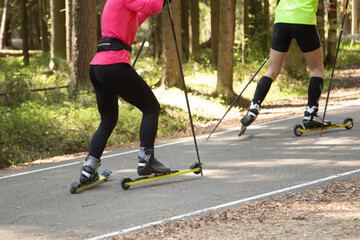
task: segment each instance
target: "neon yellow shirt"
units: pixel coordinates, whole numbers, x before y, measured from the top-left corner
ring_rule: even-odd
[[[297,24],[316,25],[317,21],[316,16],[318,0],[280,0],[280,1],[276,9],[275,16],[275,23],[286,23]]]

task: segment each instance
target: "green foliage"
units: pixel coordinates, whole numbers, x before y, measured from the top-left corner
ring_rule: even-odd
[[[21,57],[7,57],[6,60],[0,60],[0,92],[11,92],[5,96],[0,98],[0,104],[4,106],[13,107],[26,101],[33,100],[43,100],[57,102],[64,100],[66,94],[65,90],[56,90],[54,91],[30,93],[30,89],[38,89],[52,87],[57,87],[66,85],[67,80],[70,73],[70,69],[67,63],[63,60],[58,60],[59,64],[59,69],[54,73],[48,69],[49,54],[44,54],[31,57],[30,66],[24,67]]]
[[[339,50],[337,62],[337,68],[341,68],[359,63],[360,53],[360,45],[358,42],[357,44],[352,40],[343,40]],[[332,67],[333,66],[328,66],[328,68]]]
[[[65,102],[60,105],[58,104],[43,105],[37,102],[32,101],[28,101],[13,109],[0,107],[0,142],[2,146],[0,150],[0,168],[15,164],[32,161],[41,158],[45,158],[56,155],[60,155],[83,151],[87,151],[91,137],[96,130],[100,122],[99,114],[95,104],[86,103],[87,107],[75,102]],[[118,124],[108,142],[108,146],[118,145],[139,140],[139,127],[142,115],[140,111],[128,104],[121,104],[120,107]],[[184,129],[184,122],[179,118],[171,117],[166,111],[162,110],[159,121],[159,136],[167,136]]]
[[[142,55],[141,60],[140,59],[136,62],[135,69],[140,76],[151,86],[153,86],[158,83],[161,79],[162,71],[162,67],[161,63],[154,63],[154,59],[150,56]]]

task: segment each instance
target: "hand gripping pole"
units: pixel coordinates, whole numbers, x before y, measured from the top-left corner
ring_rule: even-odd
[[[343,17],[339,36],[338,41],[335,57],[333,65],[332,72],[328,89],[324,112],[322,120],[321,128],[320,132],[320,136],[322,135],[322,131],[324,126],[324,121],[325,119],[328,102],[331,89],[332,82],[335,68],[340,45],[345,19],[347,13],[347,9],[349,0],[346,0]]]
[[[199,154],[197,142],[195,132],[192,118],[189,101],[188,98],[187,90],[185,82],[183,70],[181,60],[176,37],[174,25],[169,0],[166,0],[167,2],[168,11],[173,35],[177,56],[178,61],[180,70],[182,83],[183,85],[186,102],[188,110],[190,123],[193,137],[196,151],[198,162],[200,165],[201,166],[202,164],[200,160],[200,156]],[[201,176],[203,176],[202,169],[201,171]]]

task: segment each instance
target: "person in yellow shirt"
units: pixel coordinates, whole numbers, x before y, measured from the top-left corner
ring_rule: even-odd
[[[316,26],[316,16],[318,0],[280,0],[275,13],[275,25],[271,45],[268,69],[259,81],[249,108],[247,112],[240,120],[242,127],[239,136],[243,134],[248,126],[254,121],[259,113],[261,105],[271,87],[272,82],[276,79],[281,70],[292,39],[295,39],[302,53],[306,60],[311,72],[311,77],[308,90],[308,101],[304,115],[303,123],[305,128],[321,127],[321,121],[317,115],[318,109],[318,103],[323,86],[324,67],[323,64],[323,53],[319,36]],[[331,124],[328,120],[323,123],[326,126]]]

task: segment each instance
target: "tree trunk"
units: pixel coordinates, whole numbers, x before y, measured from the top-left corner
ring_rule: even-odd
[[[215,93],[218,95],[222,95],[228,98],[232,98],[236,95],[233,90],[233,55],[234,35],[235,28],[234,24],[235,14],[235,0],[220,0],[220,15],[219,38],[219,49],[218,62],[218,68],[217,83]]]
[[[97,0],[73,0],[73,43],[72,74],[72,79],[75,84],[76,90],[84,89],[86,90],[90,89],[91,85],[89,79],[89,64],[94,55],[95,55],[97,43]]]
[[[100,16],[102,14],[106,1],[107,0],[98,0],[99,9],[100,11]]]
[[[317,8],[317,27],[319,34],[321,43],[324,56],[325,59],[326,48],[325,45],[325,35],[324,18],[324,0],[319,0],[319,2]]]
[[[263,39],[262,44],[263,50],[264,52],[268,52],[269,48],[270,34],[270,28],[269,24],[270,20],[269,11],[269,0],[264,0],[264,9],[263,26]]]
[[[249,25],[252,27],[249,29],[249,33],[250,37],[254,37],[257,32],[261,32],[263,28],[261,27],[262,23],[261,18],[262,20],[263,15],[263,11],[261,2],[258,0],[251,0],[250,3],[250,5],[249,12],[251,16],[249,19]]]
[[[97,32],[97,36],[98,34],[97,38],[98,40],[102,38],[101,21],[102,14],[106,1],[107,0],[98,0],[99,12],[97,18],[98,16]]]
[[[351,26],[352,26],[351,30],[351,34],[353,35],[358,34],[358,16],[357,9],[358,5],[357,0],[352,0],[352,22]]]
[[[39,0],[40,24],[41,38],[41,47],[44,52],[49,52],[50,50],[49,38],[48,27],[47,21],[48,22],[47,14],[48,16],[47,11],[46,0]]]
[[[4,3],[2,15],[2,17],[0,29],[0,49],[4,49],[5,42],[6,26],[7,15],[9,3],[9,0],[5,0]]]
[[[23,57],[24,57],[23,61],[25,66],[28,66],[29,64],[29,52],[28,37],[28,33],[27,14],[27,6],[26,4],[27,0],[21,0],[21,25],[22,39],[22,43]]]
[[[181,17],[182,37],[182,49],[184,60],[188,62],[190,54],[189,49],[189,44],[190,40],[189,33],[189,22],[190,24],[189,17],[190,1],[188,0],[182,0],[181,3]]]
[[[155,25],[152,30],[153,38],[154,51],[155,63],[157,63],[162,53],[162,16],[168,12],[164,11],[158,14],[155,21]]]
[[[211,40],[212,58],[212,62],[213,66],[217,67],[218,57],[218,52],[219,38],[219,34],[220,14],[220,0],[211,0]]]
[[[41,29],[40,22],[41,10],[37,5],[37,8],[36,5],[32,8],[32,13],[31,13],[33,17],[32,25],[34,30],[33,32],[33,36],[34,35],[32,40],[33,42],[33,47],[30,47],[30,49],[41,49]]]
[[[181,88],[181,76],[174,41],[173,34],[170,22],[169,13],[168,15],[167,5],[165,10],[162,15],[163,25],[162,23],[163,29],[163,74],[161,82],[161,85],[167,88],[176,87]],[[180,1],[174,1],[171,3],[173,20],[179,51],[181,56],[181,3]]]
[[[56,69],[58,64],[56,62],[56,58],[66,59],[66,44],[65,13],[63,10],[65,9],[65,0],[50,0],[50,4],[51,28],[51,37],[50,66],[51,69]]]
[[[243,27],[242,46],[242,64],[244,64],[247,62],[248,50],[248,43],[247,43],[249,36],[249,5],[248,1],[250,0],[244,0],[243,7],[243,15],[244,13],[243,20]]]
[[[191,50],[192,57],[195,61],[199,61],[200,47],[200,42],[199,44],[200,38],[200,31],[199,27],[200,23],[199,14],[199,0],[191,0],[191,44],[192,42],[191,48],[192,52]]]
[[[335,0],[329,0],[328,13],[329,28],[328,37],[328,41],[327,52],[326,63],[331,65],[334,61],[336,51],[337,33],[337,1]]]
[[[72,39],[73,27],[72,22],[73,24],[72,13],[72,0],[66,0],[66,58],[69,63],[73,62],[72,61],[72,53],[73,49],[72,44]]]

